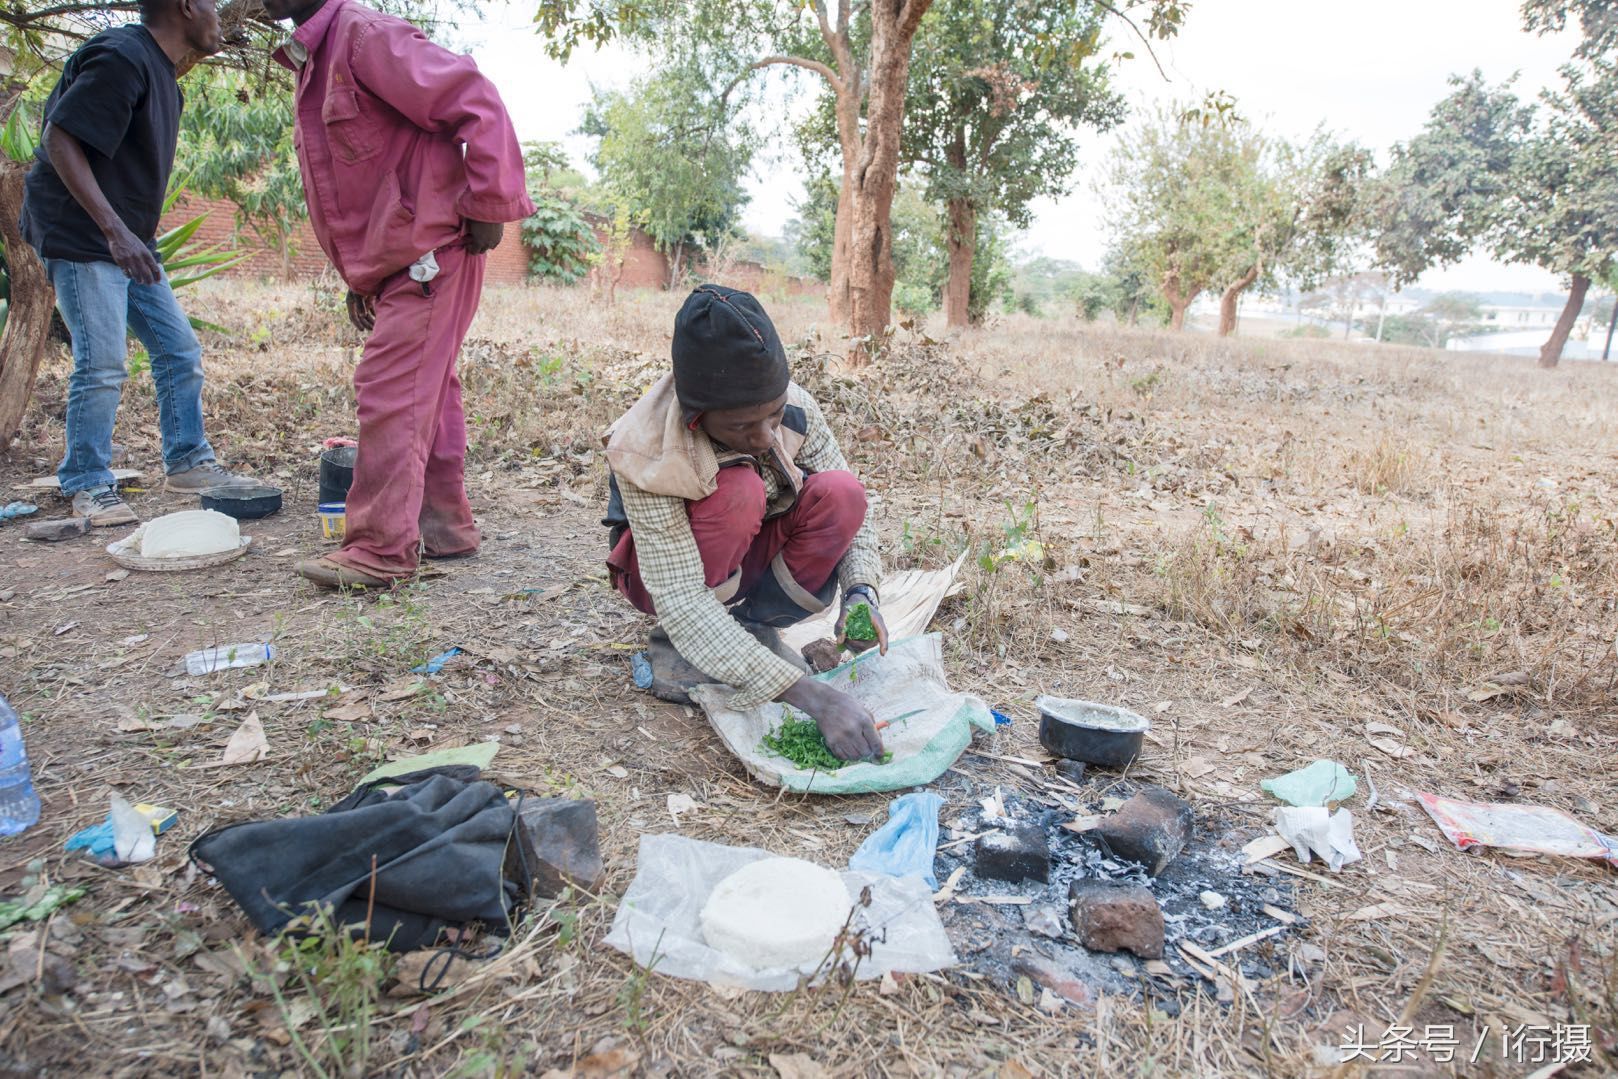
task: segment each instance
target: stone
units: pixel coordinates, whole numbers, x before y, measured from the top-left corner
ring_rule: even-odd
[[[1032,933],[1051,938],[1060,938],[1065,930],[1061,912],[1055,906],[1030,904],[1022,908],[1025,927]]]
[[[1192,806],[1171,792],[1159,787],[1148,787],[1129,799],[1101,821],[1094,832],[1116,857],[1142,865],[1154,876],[1159,875],[1190,841],[1194,820]]]
[[[554,898],[570,885],[592,893],[600,886],[604,871],[599,845],[599,828],[594,801],[558,798],[523,798],[519,811],[519,831],[533,880],[533,893],[540,898]]]
[[[1113,952],[1128,951],[1143,959],[1161,959],[1164,951],[1164,921],[1160,907],[1150,890],[1140,885],[1112,881],[1078,880],[1070,886],[1073,925],[1081,943],[1092,951]]]
[[[1014,974],[1029,978],[1032,983],[1046,989],[1067,1002],[1086,1009],[1093,1007],[1095,1002],[1093,990],[1072,973],[1059,967],[1056,963],[1038,954],[1023,954],[1014,959],[1011,966]]]
[[[1063,758],[1054,762],[1053,767],[1056,772],[1071,783],[1078,785],[1083,784],[1085,779],[1086,765],[1083,761],[1073,760]]]
[[[842,649],[834,639],[824,638],[809,643],[801,649],[802,658],[815,673],[823,673],[840,666]]]
[[[1199,893],[1199,900],[1204,907],[1209,910],[1217,910],[1226,906],[1227,900],[1223,895],[1210,890],[1206,890]]]
[[[1017,823],[979,837],[975,844],[975,874],[981,878],[1002,880],[1014,883],[1030,879],[1045,882],[1049,879],[1050,855],[1047,839],[1042,828],[1032,823]]]
[[[26,539],[43,542],[58,542],[88,533],[90,528],[89,518],[71,517],[36,522],[26,525],[24,535]]]

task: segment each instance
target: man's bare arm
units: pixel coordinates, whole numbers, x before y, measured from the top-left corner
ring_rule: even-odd
[[[154,253],[132,233],[111,207],[94,175],[82,145],[76,137],[53,124],[46,124],[43,141],[48,159],[69,192],[104,234],[113,261],[133,280],[141,284],[154,284],[162,279],[162,270]]]

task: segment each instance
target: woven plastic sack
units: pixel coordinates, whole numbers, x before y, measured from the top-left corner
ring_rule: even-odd
[[[638,964],[660,974],[750,990],[785,992],[817,973],[817,964],[767,969],[751,968],[707,944],[701,929],[700,913],[717,884],[750,862],[777,856],[759,848],[726,846],[670,834],[641,836],[635,875],[619,906],[605,944],[632,956]],[[914,877],[902,879],[850,869],[841,872],[852,910],[862,891],[869,886],[872,904],[855,912],[853,928],[866,931],[872,952],[854,970],[859,979],[876,978],[887,972],[916,973],[938,970],[955,963],[953,950],[926,884]],[[824,980],[829,969],[821,968],[815,980]],[[851,964],[854,960],[844,954],[837,959]]]
[[[691,693],[727,746],[758,782],[799,792],[835,795],[889,791],[925,785],[944,773],[969,745],[973,730],[993,731],[995,723],[989,706],[973,695],[951,692],[944,677],[940,635],[926,634],[891,643],[886,657],[873,650],[816,678],[854,695],[880,721],[892,721],[880,734],[893,759],[886,764],[857,762],[829,772],[803,770],[765,748],[761,740],[784,721],[783,703],[771,702],[743,711],[729,706],[734,691],[722,685],[696,686]]]

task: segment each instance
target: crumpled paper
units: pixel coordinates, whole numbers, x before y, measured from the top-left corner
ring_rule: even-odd
[[[1332,814],[1322,806],[1305,807],[1280,807],[1273,810],[1273,821],[1277,832],[1292,845],[1300,862],[1308,865],[1312,854],[1319,857],[1333,873],[1363,857],[1353,837],[1353,819],[1349,810],[1341,808]]]

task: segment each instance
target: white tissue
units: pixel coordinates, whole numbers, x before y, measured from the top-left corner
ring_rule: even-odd
[[[1278,807],[1273,812],[1273,821],[1277,832],[1292,845],[1300,862],[1308,864],[1312,853],[1320,858],[1332,872],[1337,872],[1345,865],[1358,861],[1362,856],[1353,837],[1353,819],[1349,810],[1340,808],[1332,814],[1324,807]]]

